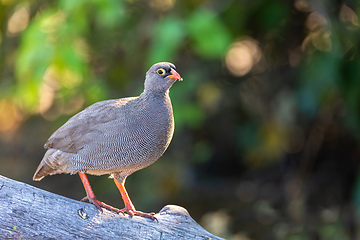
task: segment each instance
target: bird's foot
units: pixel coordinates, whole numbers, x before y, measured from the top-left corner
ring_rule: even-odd
[[[109,205],[106,204],[100,201],[95,198],[90,198],[87,196],[80,200],[81,201],[88,201],[94,205],[95,205],[98,210],[102,213],[103,212],[103,208],[108,210],[112,212],[114,212],[118,214],[122,213],[124,216],[126,212],[131,218],[134,216],[138,216],[148,218],[150,219],[158,222],[157,218],[153,215],[155,215],[155,213],[146,213],[132,209],[128,208],[118,209]]]
[[[121,214],[125,215],[124,211],[111,206],[104,203],[94,198],[90,198],[87,196],[82,199],[79,201],[83,201],[83,202],[87,200],[91,203],[96,206],[96,207],[102,214],[103,210],[103,208],[116,213],[118,214],[123,213]]]
[[[134,216],[138,216],[148,218],[150,219],[158,222],[157,218],[154,215],[156,214],[152,212],[153,213],[146,213],[139,211],[138,211],[134,209],[130,209],[125,207],[126,208],[124,208],[119,211],[123,211],[121,212],[129,214],[131,218]]]

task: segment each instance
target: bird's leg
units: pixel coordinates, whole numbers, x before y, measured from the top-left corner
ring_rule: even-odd
[[[144,213],[140,211],[137,211],[131,201],[125,188],[124,183],[121,183],[114,178],[114,181],[116,185],[119,190],[125,205],[125,208],[121,209],[122,212],[124,212],[128,213],[131,217],[135,215],[135,216],[139,216],[147,218],[158,221],[155,217],[154,218],[155,213]]]
[[[97,209],[101,212],[103,212],[102,208],[104,208],[110,211],[118,213],[124,213],[123,211],[108,205],[96,199],[87,177],[85,173],[78,172],[84,186],[87,196],[82,199],[81,200],[81,201],[85,201],[87,200],[91,203],[96,206]]]

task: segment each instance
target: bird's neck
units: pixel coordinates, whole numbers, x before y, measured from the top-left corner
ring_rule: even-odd
[[[160,99],[165,98],[169,98],[169,89],[165,90],[161,89],[161,90],[156,89],[155,91],[154,89],[148,90],[145,89],[143,93],[139,96],[142,98],[156,98]]]

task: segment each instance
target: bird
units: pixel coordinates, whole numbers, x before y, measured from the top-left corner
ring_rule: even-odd
[[[47,175],[62,174],[79,174],[87,195],[81,201],[89,201],[102,213],[104,209],[121,214],[127,213],[130,217],[137,216],[148,218],[157,221],[153,213],[146,213],[136,210],[124,186],[126,178],[133,173],[150,165],[160,158],[168,147],[172,139],[174,131],[174,121],[172,105],[169,95],[169,90],[176,81],[183,81],[178,73],[174,64],[167,62],[159,62],[150,67],[146,74],[143,93],[136,97],[130,97],[100,101],[86,108],[72,117],[49,137],[44,146],[47,150],[33,177],[33,181],[39,181]],[[125,206],[123,209],[118,209],[96,199],[86,174],[97,175],[110,174],[119,190]]]

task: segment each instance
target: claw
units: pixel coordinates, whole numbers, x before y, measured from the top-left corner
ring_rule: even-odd
[[[89,198],[86,196],[79,201],[84,202],[88,200]]]
[[[129,209],[127,209],[126,207],[120,210],[121,211],[124,213],[127,213],[130,217],[131,219],[134,216],[138,216],[147,218],[155,221],[158,222],[158,220],[155,216],[154,218],[155,213],[151,212],[152,213],[145,213],[140,211]]]
[[[96,199],[89,198],[88,196],[87,196],[82,199],[79,201],[84,201],[88,200],[91,203],[102,213],[103,213],[103,208],[108,210],[112,212],[114,212],[118,214],[122,213],[125,217],[125,213],[121,210],[106,204],[105,203],[100,201]]]
[[[133,213],[136,217],[137,216],[148,218],[154,221],[159,222],[157,218],[153,216],[156,214],[154,213],[144,213],[140,211],[136,211]]]

